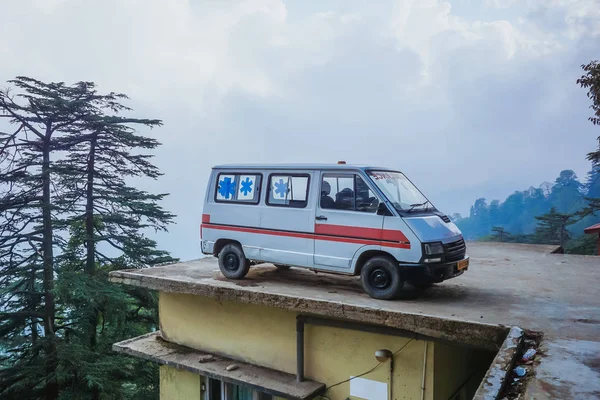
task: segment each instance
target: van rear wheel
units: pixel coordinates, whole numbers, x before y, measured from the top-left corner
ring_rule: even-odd
[[[246,258],[240,244],[231,243],[224,246],[220,252],[218,258],[219,268],[224,276],[230,279],[242,279],[249,272],[250,262]]]
[[[361,273],[361,280],[364,290],[372,297],[378,299],[387,300],[396,298],[401,294],[404,284],[404,280],[400,272],[398,264],[392,258],[383,256],[377,256],[368,260],[363,267]]]

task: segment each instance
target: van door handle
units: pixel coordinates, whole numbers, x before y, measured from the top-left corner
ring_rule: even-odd
[[[327,220],[327,217],[325,216],[320,215],[322,216],[316,216],[316,220]]]

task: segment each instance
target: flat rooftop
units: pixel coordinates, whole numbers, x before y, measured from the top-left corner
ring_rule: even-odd
[[[128,270],[111,272],[111,281],[169,292],[186,293],[276,307],[300,312],[377,324],[402,329],[433,338],[497,351],[511,326],[543,332],[544,336],[540,365],[536,368],[536,376],[528,385],[528,396],[535,398],[600,398],[600,267],[600,257],[551,254],[555,247],[494,243],[468,243],[471,264],[468,273],[422,292],[409,288],[404,299],[393,301],[373,300],[363,291],[358,278],[319,273],[293,268],[287,271],[280,271],[268,265],[254,267],[245,279],[238,281],[227,280],[219,272],[216,259],[210,258],[141,270]]]

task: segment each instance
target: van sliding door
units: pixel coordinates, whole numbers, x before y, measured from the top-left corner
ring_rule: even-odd
[[[352,259],[359,249],[367,246],[373,249],[380,249],[384,217],[377,214],[379,199],[358,172],[321,172],[319,179],[320,194],[316,208],[315,221],[315,238],[314,261],[315,266],[325,269],[338,270],[351,268]]]
[[[314,171],[293,171],[271,172],[267,179],[266,204],[261,213],[261,233],[260,260],[273,263],[296,266],[312,266],[314,243],[313,233],[314,229],[314,201],[310,201],[311,197],[310,188],[316,175]]]

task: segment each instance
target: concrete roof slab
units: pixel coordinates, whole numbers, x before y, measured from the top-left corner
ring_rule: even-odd
[[[306,270],[295,269],[288,271],[279,271],[270,266],[254,267],[244,280],[230,281],[220,275],[218,267],[212,258],[141,270],[128,270],[111,272],[110,281],[166,292],[189,294],[279,308],[296,312],[390,327],[412,332],[429,337],[464,345],[496,351],[500,348],[510,328],[502,325],[466,321],[450,316],[432,315],[421,310],[404,309],[393,306],[399,303],[375,300],[364,294],[357,278],[314,273]]]
[[[511,326],[543,332],[547,345],[563,340],[599,343],[600,339],[600,299],[597,295],[600,284],[600,257],[551,254],[557,247],[493,243],[468,243],[468,252],[471,257],[471,265],[464,275],[422,292],[411,288],[400,301],[383,301],[370,298],[361,288],[359,278],[319,273],[293,268],[287,271],[280,271],[269,265],[254,267],[245,279],[238,281],[226,280],[220,273],[215,259],[211,258],[142,270],[115,271],[110,274],[111,281],[159,290],[193,294],[288,309],[293,311],[392,327],[469,345],[498,350]],[[560,380],[563,389],[568,386],[574,389],[578,381],[561,375]],[[575,351],[570,360],[584,366],[588,359]],[[548,363],[559,362],[559,358],[547,357],[544,362],[551,372],[560,370],[559,363],[554,370]]]

